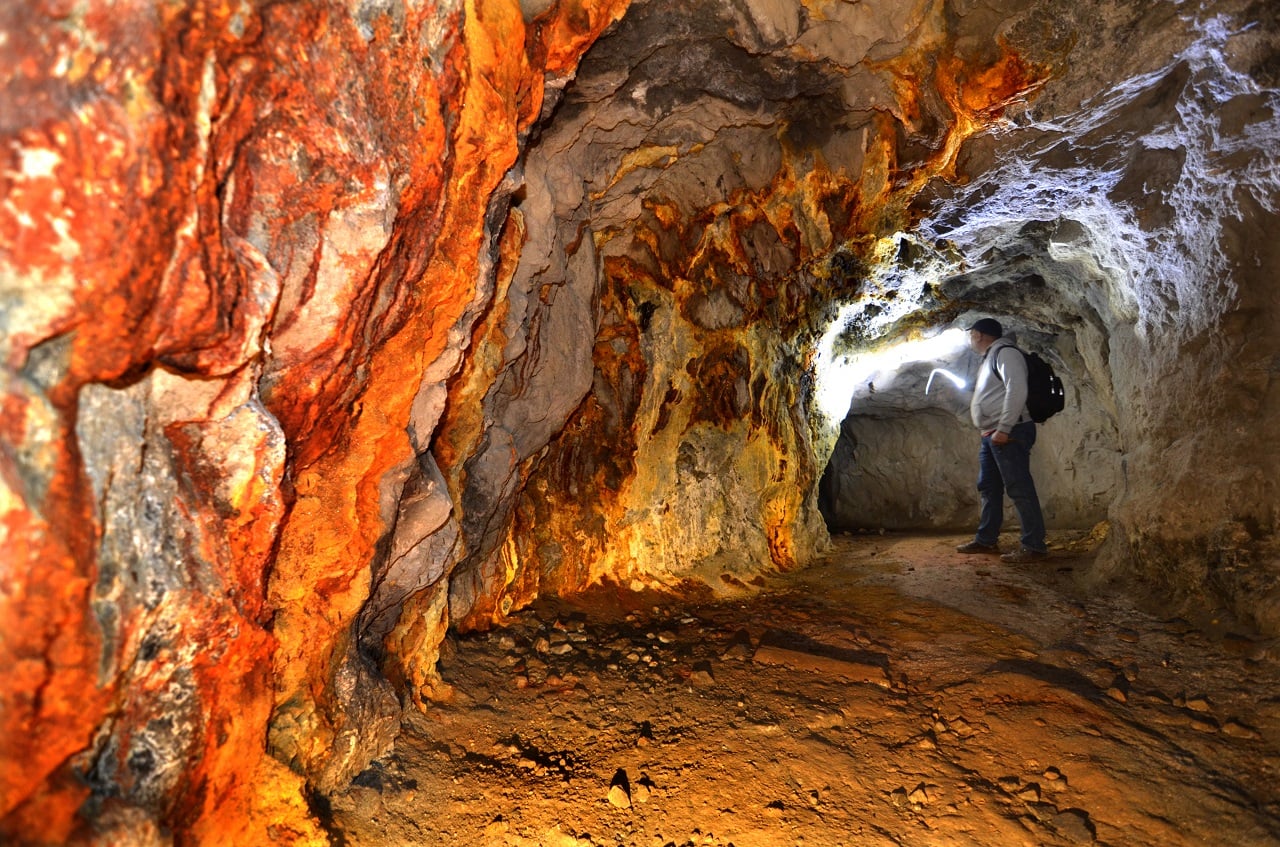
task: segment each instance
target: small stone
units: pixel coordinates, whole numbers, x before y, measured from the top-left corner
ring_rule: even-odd
[[[571,643],[565,642],[556,645],[550,648],[549,653],[556,655],[565,655],[574,651],[574,647]]]
[[[677,639],[676,634],[665,630],[658,633],[657,637],[659,642],[663,644],[669,644],[674,643]]]
[[[1254,662],[1260,662],[1280,656],[1280,639],[1273,639],[1268,641],[1260,642],[1255,643],[1248,652],[1248,659]]]
[[[619,784],[614,784],[609,790],[607,798],[610,804],[616,807],[624,809],[631,807],[631,799],[627,791],[623,785]]]
[[[1039,802],[1041,799],[1041,791],[1038,784],[1031,783],[1019,790],[1016,795],[1018,799],[1029,802]]]
[[[1052,817],[1049,821],[1052,827],[1069,840],[1076,843],[1089,844],[1094,842],[1095,836],[1094,828],[1085,812],[1078,810],[1067,810]]]
[[[1196,730],[1207,733],[1216,733],[1219,728],[1216,722],[1209,718],[1196,718],[1191,721],[1191,727]]]
[[[908,793],[905,788],[900,787],[894,790],[890,796],[891,803],[896,807],[902,806],[909,802]]]
[[[911,803],[919,805],[926,805],[931,799],[925,785],[921,784],[907,794],[907,798]]]
[[[1222,727],[1222,732],[1228,736],[1245,739],[1257,739],[1261,737],[1257,731],[1235,720],[1228,720]]]
[[[1037,821],[1044,822],[1051,820],[1058,813],[1058,809],[1052,804],[1041,802],[1027,802],[1025,808],[1029,813],[1030,817]]]
[[[647,803],[651,796],[651,786],[647,781],[641,780],[635,787],[632,793],[631,800],[635,803]]]
[[[1187,708],[1193,711],[1204,713],[1212,712],[1212,708],[1210,702],[1203,696],[1192,697],[1187,699],[1185,704]]]
[[[1112,685],[1106,692],[1107,696],[1116,701],[1123,704],[1127,702],[1127,693],[1122,688]]]
[[[550,647],[550,643],[546,637],[539,637],[534,644],[535,651],[539,653],[545,653],[549,651]]]

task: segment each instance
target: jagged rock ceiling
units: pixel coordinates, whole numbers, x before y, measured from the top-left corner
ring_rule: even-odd
[[[1080,413],[1061,430],[1052,455],[1082,469],[1058,481],[1073,522],[1109,517],[1115,526],[1106,572],[1146,579],[1173,600],[1210,591],[1277,632],[1275,449],[1264,437],[1277,409],[1277,26],[1272,5],[1225,0],[1196,10],[1165,3],[634,2],[453,3],[9,5],[0,14],[5,152],[0,278],[5,428],[0,473],[6,589],[0,598],[2,832],[15,843],[256,843],[325,843],[305,798],[343,785],[394,741],[400,706],[443,694],[435,664],[446,627],[490,627],[538,595],[610,580],[626,586],[741,586],[762,570],[803,566],[826,540],[815,489],[837,440],[819,407],[823,363],[920,336],[981,311],[1006,318],[1070,374]],[[922,459],[881,474],[857,511],[908,499],[923,523],[945,523],[946,496],[913,494],[892,479],[939,479],[924,446],[961,437],[945,415],[907,438],[922,371],[909,371],[859,437]]]

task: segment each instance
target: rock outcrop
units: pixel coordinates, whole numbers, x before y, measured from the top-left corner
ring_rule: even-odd
[[[1042,450],[1054,513],[1063,524],[1113,523],[1110,553],[1098,575],[1147,579],[1173,600],[1224,603],[1269,632],[1280,632],[1275,535],[1277,309],[1280,26],[1269,4],[1222,0],[1197,13],[1164,4],[1006,0],[996,4],[607,0],[221,4],[196,0],[155,6],[35,3],[0,10],[4,203],[0,205],[0,547],[7,569],[0,607],[0,834],[9,843],[325,844],[318,797],[346,784],[395,740],[402,705],[450,696],[435,667],[447,628],[490,628],[539,595],[606,583],[738,590],[757,573],[806,565],[827,542],[818,483],[852,525],[951,526],[963,522],[969,451],[961,397],[923,396],[919,363],[870,403],[861,388],[839,442],[819,403],[825,364],[993,313],[1064,371],[1074,403]]]
[[[443,407],[443,384],[460,362],[474,317],[493,303],[490,251],[512,186],[504,182],[543,106],[544,84],[570,78],[581,52],[624,10],[623,2],[562,3],[529,21],[510,3],[192,4],[117,6],[12,5],[3,12],[4,100],[3,314],[4,362],[3,543],[8,585],[0,603],[4,665],[0,806],[5,841],[51,843],[82,839],[112,843],[148,825],[194,844],[324,843],[302,789],[343,784],[394,738],[400,704],[385,674],[359,646],[358,618],[378,626],[379,604],[431,578],[430,562],[407,574],[394,532],[439,530],[428,445]]]

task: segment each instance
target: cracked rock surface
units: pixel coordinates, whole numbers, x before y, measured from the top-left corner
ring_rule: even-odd
[[[775,845],[781,842],[832,845],[1124,845],[1275,844],[1279,838],[1276,751],[1280,738],[1280,692],[1274,644],[1239,637],[1226,625],[1151,616],[1118,597],[1084,597],[1072,589],[1071,572],[1088,564],[1098,540],[1065,532],[1051,537],[1052,560],[1020,568],[953,552],[958,536],[840,535],[822,564],[723,600],[608,591],[575,603],[539,603],[504,631],[448,639],[441,669],[454,697],[412,717],[393,755],[379,760],[331,799],[331,826],[351,845],[404,845],[433,842],[503,845]]]

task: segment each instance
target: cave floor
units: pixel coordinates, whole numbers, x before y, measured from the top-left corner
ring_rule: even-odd
[[[953,552],[960,536],[837,536],[825,561],[799,572],[772,577],[753,593],[726,598],[637,596],[603,589],[574,603],[546,603],[520,614],[508,630],[449,638],[441,665],[454,696],[422,713],[410,708],[396,749],[329,800],[334,843],[354,845],[807,845],[1268,845],[1280,845],[1280,665],[1272,645],[1144,613],[1113,589],[1086,596],[1073,579],[1091,554],[1087,537],[1051,536],[1055,556],[1046,563],[1016,566]]]

